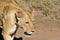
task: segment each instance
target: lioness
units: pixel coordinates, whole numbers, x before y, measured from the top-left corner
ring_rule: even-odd
[[[24,12],[24,10],[21,9],[16,3],[15,0],[11,0],[7,2],[7,1],[4,0],[0,0],[0,15],[1,16],[0,19],[3,21],[3,25],[2,28],[4,29],[2,30],[2,35],[3,35],[4,40],[13,40],[14,39],[14,34],[13,33],[15,32],[17,27],[16,25],[17,24],[22,26],[25,33],[29,35],[31,35],[33,30],[34,31],[34,26],[33,26],[33,22],[32,21],[34,20],[32,19],[31,15],[32,15],[32,13],[31,14],[28,14],[28,13]],[[19,21],[17,22],[17,20]],[[13,35],[12,34],[13,34]]]

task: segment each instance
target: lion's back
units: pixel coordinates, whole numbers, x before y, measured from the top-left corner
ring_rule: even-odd
[[[2,19],[3,9],[5,5],[6,2],[0,0],[0,19]]]

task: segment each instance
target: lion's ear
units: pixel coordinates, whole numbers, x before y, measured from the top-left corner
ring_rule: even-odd
[[[23,12],[21,11],[17,11],[16,15],[18,16],[16,17],[20,17],[19,18],[23,16]]]
[[[30,15],[33,16],[34,16],[34,14],[35,10],[33,8],[30,12]]]
[[[34,12],[35,12],[33,8],[31,15],[34,16]]]

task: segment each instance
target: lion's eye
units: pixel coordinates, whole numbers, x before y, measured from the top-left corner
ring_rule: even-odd
[[[29,22],[24,22],[27,24],[29,24]]]

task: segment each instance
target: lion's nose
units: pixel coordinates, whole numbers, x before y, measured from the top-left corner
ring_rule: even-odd
[[[34,32],[33,30],[32,32]]]
[[[31,32],[35,32],[35,28],[34,27],[31,31]]]

